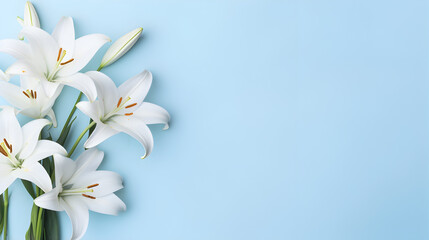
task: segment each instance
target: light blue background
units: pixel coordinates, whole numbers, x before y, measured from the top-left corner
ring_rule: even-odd
[[[130,1],[82,0],[64,1],[44,0],[34,2],[44,29],[51,31],[62,15],[74,16],[77,36],[98,32],[106,34],[114,39],[139,26],[144,28],[143,37],[130,54],[103,71],[119,84],[146,68],[154,73],[154,83],[147,100],[167,108],[172,116],[171,129],[162,132],[160,126],[152,127],[155,143],[153,154],[146,160],[139,159],[143,151],[137,142],[125,135],[115,136],[99,146],[107,154],[101,169],[115,170],[124,177],[125,189],[118,193],[128,206],[127,212],[114,217],[91,213],[89,227],[85,239],[176,239],[180,240],[291,239],[314,240],[375,239],[429,239],[429,1],[362,0],[218,1]],[[14,184],[11,198],[10,239],[21,239],[27,229],[30,216],[31,201],[20,184]],[[14,38],[20,29],[14,17],[23,15],[24,1],[5,1],[0,10],[0,38]],[[77,90],[67,89],[55,108],[61,125],[77,95]],[[71,235],[71,226],[64,212],[61,218],[64,239]],[[88,119],[80,115],[72,139],[85,127]],[[0,68],[4,69],[12,62],[2,54]],[[94,70],[102,57],[99,53],[87,70]]]

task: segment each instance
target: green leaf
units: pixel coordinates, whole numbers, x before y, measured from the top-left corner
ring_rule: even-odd
[[[51,171],[50,160],[49,158],[46,158],[42,160],[42,164],[49,176],[50,174],[51,176]]]
[[[76,119],[77,117],[75,116],[68,126],[66,126],[64,131],[62,132],[57,141],[60,145],[64,145],[65,142],[71,129],[72,125]]]
[[[45,225],[44,223],[45,229],[45,239],[48,240],[56,240],[60,239],[60,233],[58,219],[57,212],[48,210],[45,210]]]
[[[33,230],[31,222],[28,230],[26,233],[25,238],[27,240],[35,240],[33,233]]]
[[[32,183],[26,180],[21,179],[22,182],[27,191],[34,200],[36,198],[36,194],[34,190],[34,187]]]
[[[88,139],[94,130],[95,130],[96,124],[90,128],[89,130]],[[90,124],[94,121],[91,119],[89,123]]]
[[[36,236],[36,230],[38,215],[38,211],[39,209],[34,203],[33,206],[31,213],[31,218],[32,232],[33,236]]]

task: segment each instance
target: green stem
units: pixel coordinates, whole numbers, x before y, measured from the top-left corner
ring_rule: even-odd
[[[76,110],[76,106],[80,101],[83,95],[83,94],[84,93],[80,92],[78,97],[65,123],[60,135],[61,137],[64,133],[64,132],[69,124]]]
[[[66,130],[67,126],[68,126],[75,112],[77,107],[76,106],[80,101],[83,95],[83,94],[84,93],[80,92],[76,101],[66,121],[60,134],[60,136],[62,136]],[[96,70],[99,71],[104,67],[100,66],[98,66],[100,67]]]
[[[36,239],[38,240],[42,239],[42,233],[43,219],[42,221],[43,211],[45,209],[39,208],[38,215],[37,226],[36,235]]]
[[[8,239],[7,238],[7,228],[8,212],[8,189],[6,189],[4,193],[4,240]]]
[[[74,144],[72,148],[69,152],[68,157],[72,157],[71,156],[75,150],[80,141],[86,133],[91,127],[95,125],[95,122],[93,122],[87,126],[82,132],[79,136],[78,138]]]

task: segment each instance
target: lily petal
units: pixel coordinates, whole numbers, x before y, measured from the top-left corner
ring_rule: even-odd
[[[0,71],[0,80],[7,81],[9,81],[10,77],[9,75],[5,73],[1,70]]]
[[[47,140],[39,140],[33,152],[26,158],[26,162],[36,162],[47,157],[54,155],[54,154],[65,155],[67,154],[67,151],[59,144],[53,141]]]
[[[85,141],[84,147],[87,148],[93,148],[107,139],[115,135],[119,132],[108,125],[103,123],[97,123],[95,129],[86,142]]]
[[[51,120],[53,124],[54,129],[55,128],[57,127],[57,123],[56,116],[53,110],[51,109],[50,109],[47,114],[47,115]]]
[[[0,52],[6,53],[6,54],[10,55],[16,59],[30,59],[31,57],[31,50],[29,46],[29,45],[22,41],[14,39],[3,39],[5,40],[0,40]]]
[[[58,186],[62,184],[62,183],[66,183],[73,175],[76,166],[75,162],[71,159],[59,154],[54,154],[55,173],[55,177],[56,185]]]
[[[65,77],[56,79],[56,81],[72,87],[77,89],[84,93],[86,95],[90,102],[92,102],[96,99],[97,95],[97,91],[94,83],[91,78],[86,75],[82,73],[75,73],[75,74]]]
[[[90,34],[76,39],[75,44],[73,58],[75,59],[71,62],[58,71],[58,76],[66,76],[70,75],[79,71],[86,66],[100,48],[111,39],[104,35],[100,34]]]
[[[86,173],[92,171],[96,171],[97,167],[98,168],[102,161],[105,153],[95,148],[91,149],[87,150],[82,153],[75,162],[76,164],[76,168],[74,176],[77,177],[81,174]]]
[[[61,90],[62,88],[59,82],[52,82],[45,80],[44,80],[40,82],[47,96],[49,97],[56,98],[54,97],[60,88]]]
[[[60,188],[58,186],[50,191],[38,197],[34,200],[34,203],[38,206],[42,208],[47,209],[54,211],[62,211],[65,209],[60,205],[59,196],[58,197]]]
[[[149,71],[145,70],[143,72],[133,77],[125,82],[119,86],[119,92],[121,96],[126,97],[130,97],[132,102],[139,104],[143,101],[147,94],[150,88],[152,81],[152,75]]]
[[[1,162],[0,165],[0,193],[2,193],[16,180],[16,176],[12,175],[11,173],[13,170],[9,163]]]
[[[70,219],[72,224],[73,232],[71,240],[77,240],[82,238],[86,231],[88,226],[89,220],[89,214],[88,209],[85,203],[81,200],[82,196],[68,196],[60,199],[60,204],[65,210]]]
[[[98,197],[95,199],[83,198],[84,201],[90,210],[96,212],[104,214],[115,215],[116,215],[120,212],[126,210],[126,206],[124,202],[118,197],[114,194],[110,194],[103,197]]]
[[[75,32],[73,20],[71,17],[62,17],[58,23],[57,24],[52,34],[52,36],[58,43],[59,47],[66,51],[66,54],[64,58],[66,60],[71,59],[73,56],[75,41]]]
[[[13,150],[13,153],[19,153],[21,150],[22,145],[23,141],[23,136],[21,127],[16,117],[16,113],[14,108],[9,107],[4,107],[2,111],[0,113],[0,117],[3,121],[0,125],[0,137],[0,141],[4,141],[1,138],[5,138],[12,146]]]
[[[122,179],[120,175],[114,172],[108,171],[91,171],[93,172],[88,172],[78,175],[80,176],[74,175],[69,181],[70,183],[73,182],[73,185],[78,187],[85,188],[90,185],[97,184],[99,185],[93,188],[92,196],[97,197],[103,197],[123,188]]]
[[[110,112],[115,108],[116,108],[118,100],[119,100],[119,93],[117,88],[115,84],[112,79],[111,79],[106,75],[100,72],[96,71],[91,71],[86,73],[86,75],[90,77],[94,82],[95,85],[97,89],[97,95],[99,100],[100,100],[104,107],[104,112],[106,113]]]
[[[99,104],[102,104],[98,101],[96,101],[91,103],[87,101],[80,101],[76,106],[80,111],[89,117],[93,120],[98,124],[102,124],[102,121],[101,123],[100,118],[105,114],[102,112],[99,111],[102,110],[99,106]]]
[[[26,108],[30,103],[30,99],[23,94],[21,88],[15,85],[8,82],[2,81],[0,81],[0,96],[2,97],[8,102],[12,105],[20,109]]]
[[[168,129],[169,127],[170,116],[168,112],[163,108],[157,105],[151,103],[145,102],[143,102],[137,110],[133,114],[135,117],[140,119],[147,124],[164,124],[164,130]]]
[[[33,51],[33,54],[36,54],[38,60],[43,60],[39,64],[40,68],[45,68],[46,66],[50,66],[54,67],[56,63],[59,48],[58,44],[52,36],[43,30],[39,28],[33,27],[24,27],[21,33],[28,41],[30,46]]]
[[[39,72],[31,65],[25,61],[18,61],[10,65],[6,70],[6,74],[9,75],[16,75],[27,76],[31,76],[39,74]]]
[[[150,130],[143,121],[137,118],[130,117],[130,118],[123,116],[118,116],[109,121],[109,125],[114,129],[118,131],[123,132],[131,136],[141,143],[145,149],[145,154],[142,159],[146,158],[151,152],[153,148],[153,137]]]
[[[48,174],[43,166],[38,162],[34,162],[24,161],[22,168],[19,168],[13,171],[12,173],[15,177],[29,181],[33,183],[43,190],[45,192],[52,190],[52,185],[51,180]]]
[[[40,134],[42,129],[46,126],[51,123],[49,120],[45,119],[38,119],[30,122],[23,126],[22,129],[24,142],[23,143],[22,149],[19,155],[19,158],[23,159],[27,159],[33,152],[35,148],[38,143]]]

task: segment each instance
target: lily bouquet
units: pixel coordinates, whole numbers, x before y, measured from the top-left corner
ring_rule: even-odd
[[[98,144],[120,132],[126,133],[141,143],[145,151],[142,158],[146,157],[151,153],[154,142],[148,124],[163,124],[167,130],[170,117],[167,111],[160,106],[143,101],[152,83],[152,74],[145,70],[117,87],[112,79],[100,71],[115,62],[131,49],[142,33],[142,28],[135,29],[117,40],[108,48],[97,70],[84,73],[80,72],[89,62],[100,48],[111,41],[107,36],[100,34],[90,34],[76,39],[72,17],[62,17],[51,34],[41,29],[37,13],[31,3],[27,1],[23,19],[18,17],[18,22],[23,26],[16,39],[8,39],[0,40],[0,52],[12,56],[16,61],[4,71],[0,71],[0,95],[12,106],[0,106],[0,194],[0,232],[7,238],[9,196],[8,187],[19,178],[27,191],[34,200],[29,226],[25,239],[59,239],[59,229],[57,211],[65,211],[70,218],[73,230],[71,239],[80,239],[86,232],[89,219],[89,210],[105,214],[115,215],[126,209],[125,203],[114,194],[118,190],[123,188],[121,176],[113,172],[97,170],[103,159],[104,153],[96,148]],[[57,121],[53,107],[64,86],[68,86],[78,89],[80,93],[57,139],[52,139],[47,126],[57,127]],[[90,123],[82,132],[68,151],[62,146],[67,140],[73,124],[76,108],[90,118]],[[79,157],[72,154],[88,132],[88,138],[84,144],[85,150]],[[34,119],[22,126],[17,118],[18,113]],[[16,84],[8,80],[17,75],[19,80]],[[88,101],[81,101],[84,94]]]

